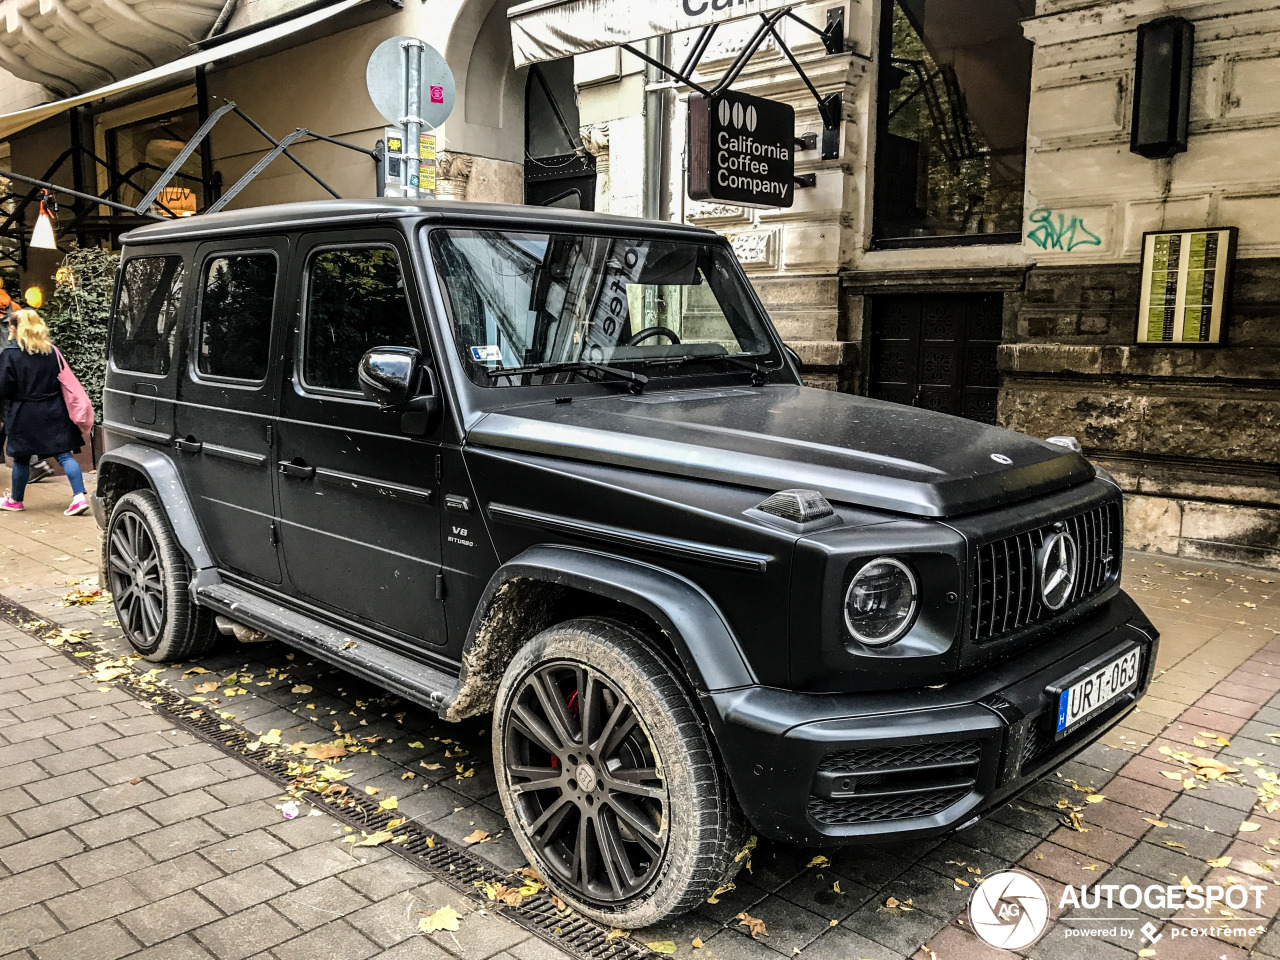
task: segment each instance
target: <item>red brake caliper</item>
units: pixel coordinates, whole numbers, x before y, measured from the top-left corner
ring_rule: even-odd
[[[567,699],[566,703],[570,714],[576,718],[578,717],[578,691],[574,690]],[[551,765],[554,769],[559,767],[559,758],[553,755],[551,758]]]

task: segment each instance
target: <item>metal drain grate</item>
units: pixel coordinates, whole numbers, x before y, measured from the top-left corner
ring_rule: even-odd
[[[412,863],[472,901],[480,903],[569,954],[587,960],[638,960],[652,956],[651,951],[636,941],[622,936],[607,940],[608,928],[575,913],[558,913],[545,891],[513,907],[490,902],[475,883],[505,883],[513,878],[443,837],[433,835],[412,822],[395,827],[396,834],[409,834],[406,842],[381,846]],[[270,748],[247,749],[255,738],[167,688],[143,684],[140,676],[132,671],[114,682],[138,699],[155,705],[157,713],[285,787],[295,779],[286,773],[287,761],[273,754]],[[370,832],[387,828],[386,824],[402,815],[380,809],[376,800],[361,793],[347,792],[343,805],[302,790],[295,798],[303,799],[348,826]],[[0,596],[0,618],[42,641],[51,631],[61,632],[61,625],[4,596]],[[81,667],[91,669],[99,662],[115,659],[81,640],[69,638],[56,649]]]

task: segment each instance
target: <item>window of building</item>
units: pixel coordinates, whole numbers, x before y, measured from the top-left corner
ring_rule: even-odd
[[[303,358],[303,380],[309,387],[348,392],[359,392],[357,369],[363,354],[374,347],[388,345],[418,347],[397,252],[383,247],[358,249],[347,248],[321,251],[313,257],[308,275],[307,312]]]
[[[220,255],[207,262],[200,311],[199,344],[197,367],[202,375],[256,382],[264,380],[267,373],[277,266],[275,255],[268,253]]]
[[[133,258],[125,262],[111,334],[111,357],[117,368],[146,374],[165,375],[170,369],[175,333],[179,319],[185,269],[181,256]]]
[[[193,107],[177,110],[160,116],[114,126],[106,131],[106,146],[111,167],[125,178],[112,198],[129,205],[136,205],[193,137],[200,125],[198,110]],[[200,152],[195,150],[157,198],[152,210],[159,214],[192,215],[203,205]]]
[[[1023,35],[1020,21],[1034,14],[1034,0],[885,0],[880,48],[890,54],[881,58],[878,149],[876,159],[874,237],[883,246],[938,242],[1016,242],[1021,234],[1032,45]]]

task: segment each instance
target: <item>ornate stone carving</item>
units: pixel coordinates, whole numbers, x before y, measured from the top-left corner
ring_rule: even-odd
[[[468,182],[470,178],[474,161],[470,155],[442,152],[437,155],[437,197],[441,199],[466,200]]]
[[[686,214],[686,219],[692,222],[746,223],[750,218],[746,208],[739,206],[721,203],[710,203],[690,199]]]
[[[777,264],[776,241],[776,231],[748,231],[728,236],[737,257],[744,267],[754,267],[776,268]]]
[[[608,122],[580,127],[580,136],[583,147],[595,159],[596,187],[595,208],[601,212],[609,212],[611,205],[610,150],[610,132]]]

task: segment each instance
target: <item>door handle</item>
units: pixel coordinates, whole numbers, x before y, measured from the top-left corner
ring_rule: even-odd
[[[199,441],[180,438],[174,439],[174,446],[179,450],[186,453],[197,453],[201,452],[203,444]]]
[[[286,461],[278,462],[279,472],[287,476],[305,479],[310,479],[314,477],[316,472],[316,468],[312,466]]]

